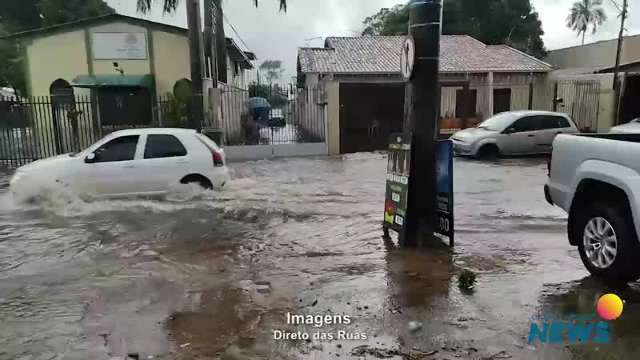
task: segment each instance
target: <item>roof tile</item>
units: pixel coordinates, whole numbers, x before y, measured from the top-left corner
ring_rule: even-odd
[[[367,74],[368,73],[400,73],[400,55],[405,36],[362,36],[360,37],[330,37],[326,39],[325,48],[299,48],[299,61],[302,72]],[[512,72],[547,72],[553,70],[552,66],[544,62],[505,45],[488,46],[481,42],[467,35],[443,35],[441,39],[441,56],[440,71],[445,72],[487,72],[491,71]]]

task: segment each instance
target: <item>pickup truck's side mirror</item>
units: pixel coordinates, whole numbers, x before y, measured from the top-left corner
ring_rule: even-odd
[[[85,163],[95,163],[96,161],[96,155],[94,153],[89,153],[85,159]]]

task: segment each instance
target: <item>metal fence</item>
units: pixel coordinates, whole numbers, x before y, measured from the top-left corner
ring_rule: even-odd
[[[320,86],[311,88],[298,89],[292,85],[280,85],[272,84],[266,85],[252,84],[248,90],[240,89],[228,86],[222,88],[222,124],[226,137],[226,145],[272,145],[325,142],[325,119],[326,97],[324,89]]]
[[[601,85],[599,81],[583,81],[574,80],[570,81],[559,81],[555,84],[553,106],[553,110],[566,113],[572,117],[581,131],[586,132],[596,132],[598,128],[599,102],[600,102]]]
[[[170,95],[153,99],[145,111],[135,112],[146,103],[137,103],[133,112],[127,112],[127,101],[117,100],[110,102],[98,101],[94,96],[43,96],[27,98],[0,98],[0,165],[17,166],[39,159],[66,153],[81,151],[111,132],[124,129],[147,127],[190,127],[191,99],[181,99]],[[221,123],[227,145],[268,145],[325,142],[325,118],[326,96],[323,88],[298,89],[293,86],[266,85],[245,90],[222,84],[221,99]],[[255,111],[249,110],[248,104],[250,97],[262,97],[271,104],[266,113],[256,116]],[[149,114],[140,118],[137,113]]]
[[[81,151],[111,132],[125,129],[147,127],[189,127],[190,100],[179,100],[170,96],[157,98],[151,105],[151,119],[146,119],[135,124],[101,124],[100,106],[92,96],[73,96],[57,97],[40,96],[27,98],[0,98],[0,165],[14,167],[39,159],[66,153]],[[110,111],[114,109],[104,109]]]
[[[94,142],[101,135],[93,122],[93,106],[89,97],[78,96],[63,100],[49,97],[15,98],[0,98],[0,161],[7,163],[17,165],[29,162],[40,158],[52,156],[59,154],[79,151]]]

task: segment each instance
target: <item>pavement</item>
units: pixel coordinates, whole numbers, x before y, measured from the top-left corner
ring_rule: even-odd
[[[135,199],[86,202],[68,193],[47,194],[39,204],[15,205],[6,189],[8,174],[0,175],[0,347],[0,359],[324,359],[343,358],[372,359],[628,359],[640,356],[640,306],[640,287],[613,288],[588,276],[576,251],[566,240],[566,214],[546,203],[541,189],[546,179],[546,159],[504,159],[492,162],[455,159],[455,204],[456,248],[450,249],[437,243],[421,250],[405,250],[383,240],[380,225],[383,217],[386,158],[384,154],[369,153],[334,157],[249,162],[232,165],[233,181],[219,193],[184,191],[160,200]],[[626,300],[623,317],[611,323],[611,343],[549,344],[528,341],[532,319],[548,313],[561,320],[594,313],[597,297],[612,291]],[[467,270],[477,276],[472,290],[459,288],[458,277]],[[306,324],[287,323],[288,316],[311,315]]]

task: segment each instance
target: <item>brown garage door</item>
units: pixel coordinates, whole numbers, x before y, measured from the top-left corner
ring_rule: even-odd
[[[340,145],[341,153],[351,153],[378,150],[387,149],[390,133],[402,132],[404,111],[404,84],[377,84],[343,83],[340,87]]]

